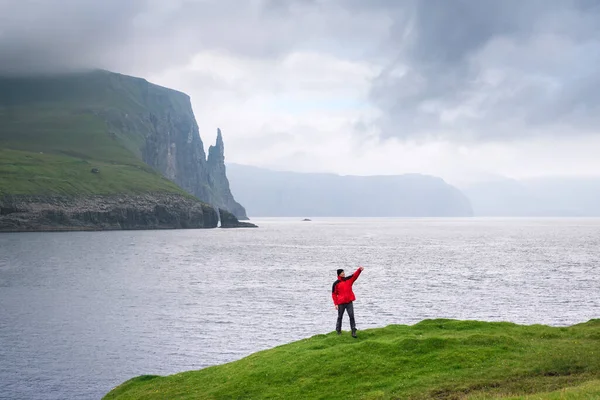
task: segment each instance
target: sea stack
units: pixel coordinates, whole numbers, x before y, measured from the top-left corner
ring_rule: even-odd
[[[224,154],[224,144],[221,130],[218,127],[217,134],[216,144],[209,147],[207,162],[208,178],[208,182],[214,197],[214,203],[218,208],[223,208],[231,213],[239,220],[248,220],[244,207],[234,200],[226,173],[225,159]]]

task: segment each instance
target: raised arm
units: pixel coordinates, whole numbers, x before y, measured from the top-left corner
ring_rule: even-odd
[[[352,283],[358,278],[362,271],[363,271],[364,267],[360,266],[351,276],[350,279]]]

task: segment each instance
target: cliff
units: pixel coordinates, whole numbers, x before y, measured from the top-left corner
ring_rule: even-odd
[[[163,194],[178,197],[181,205],[193,200],[200,209],[206,210],[207,205],[228,210],[241,219],[247,218],[243,207],[233,199],[225,172],[222,134],[218,133],[217,154],[208,162],[189,97],[183,93],[152,84],[142,79],[104,71],[95,71],[88,73],[19,78],[0,78],[0,200],[6,202],[7,196],[36,196],[36,205],[32,204],[32,210],[39,206],[39,199],[68,198],[75,202],[94,196],[100,196],[107,201],[126,195],[143,196],[147,200],[157,194],[156,203],[160,203]],[[204,223],[190,222],[181,226],[204,226]],[[148,227],[156,227],[163,223],[149,223]],[[119,226],[112,221],[106,226]],[[133,205],[142,203],[132,199]]]
[[[437,177],[417,174],[411,174],[392,176],[343,176],[332,174],[286,172],[233,164],[229,164],[227,172],[232,188],[253,216],[259,217],[471,217],[473,213],[469,200],[460,190]]]
[[[247,219],[246,212],[244,208],[239,203],[235,201],[230,189],[230,185],[227,177],[224,154],[224,145],[221,131],[218,128],[216,144],[209,147],[209,152],[207,161],[208,177],[208,182],[213,194],[213,203],[219,207],[227,210],[239,219]]]
[[[241,219],[247,218],[244,208],[236,202],[231,192],[225,172],[223,137],[218,129],[215,151],[210,152],[207,160],[203,144],[189,98],[186,94],[149,83],[144,80],[117,74],[109,74],[108,79],[109,86],[124,99],[142,106],[113,108],[101,110],[97,114],[105,120],[109,127],[110,134],[117,137],[122,136],[134,138],[143,133],[143,141],[132,151],[140,151],[144,162],[159,171],[166,177],[180,186],[187,192],[216,207],[228,210]],[[124,94],[122,89],[131,86],[135,87]]]

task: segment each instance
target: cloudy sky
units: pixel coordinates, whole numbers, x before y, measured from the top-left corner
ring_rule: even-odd
[[[502,176],[518,178],[548,175],[600,175],[600,1],[592,0],[189,0],[0,0],[0,73],[29,73],[96,67],[147,78],[153,82],[189,93],[205,145],[214,141],[217,126],[224,132],[227,161],[287,170],[333,172],[343,174],[391,174],[411,172],[434,174],[456,183]]]

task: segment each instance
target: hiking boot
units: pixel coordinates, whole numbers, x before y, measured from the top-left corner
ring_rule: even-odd
[[[357,338],[356,331],[352,331],[352,336],[353,338]]]

